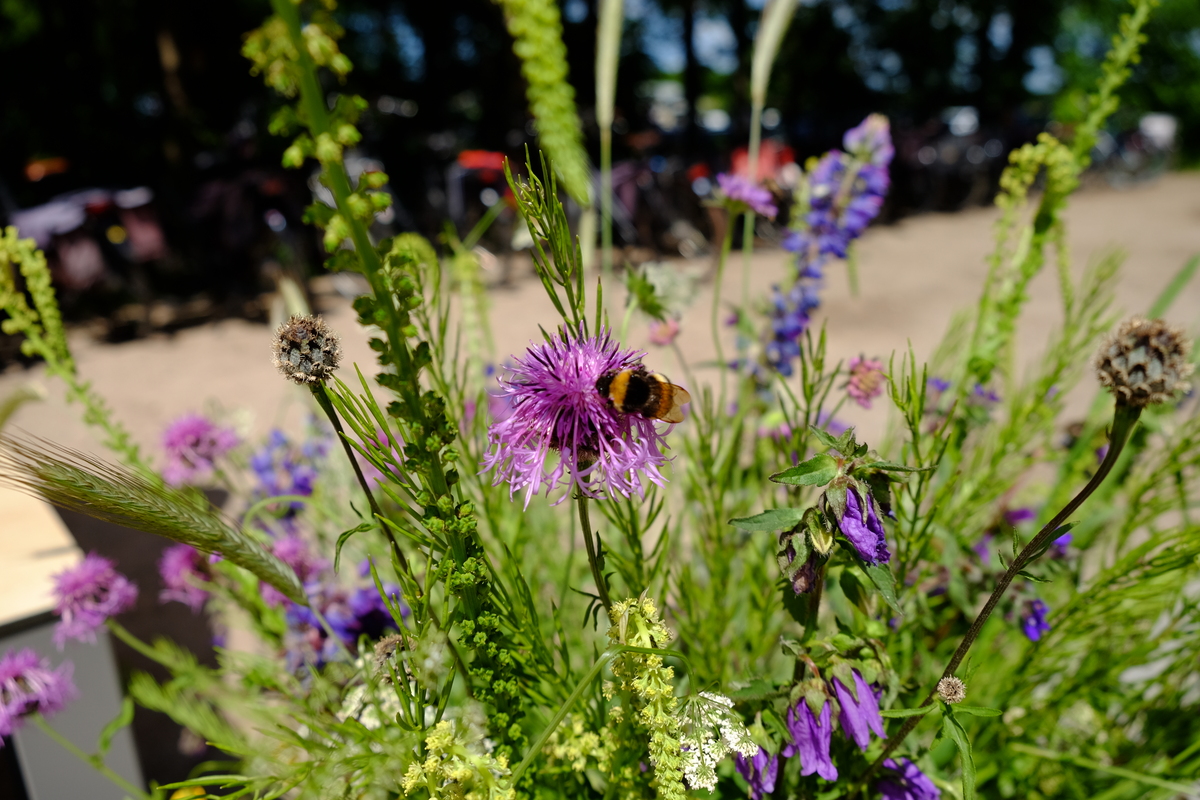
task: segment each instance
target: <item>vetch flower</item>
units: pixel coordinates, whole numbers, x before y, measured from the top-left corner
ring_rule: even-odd
[[[172,601],[177,601],[189,606],[193,612],[200,612],[207,600],[210,594],[198,584],[207,582],[208,576],[204,569],[205,559],[195,548],[185,544],[177,544],[164,549],[158,563],[159,573],[165,587],[159,594],[159,601],[164,603]]]
[[[129,610],[136,604],[138,588],[124,576],[116,571],[114,562],[95,553],[90,553],[75,567],[54,575],[56,604],[55,613],[61,618],[52,636],[60,651],[68,639],[96,642],[95,632],[108,618]]]
[[[727,173],[717,174],[717,181],[721,192],[730,208],[731,215],[751,209],[754,213],[773,219],[779,211],[773,201],[773,196],[769,190],[753,182],[748,177]]]
[[[760,747],[758,753],[748,760],[740,753],[735,754],[734,760],[736,769],[750,785],[750,794],[751,800],[761,800],[766,795],[772,793],[775,789],[778,767],[778,757],[769,753],[766,749]]]
[[[277,329],[272,346],[275,366],[288,379],[300,385],[313,385],[324,383],[338,367],[341,355],[341,350],[338,338],[320,316],[293,316]]]
[[[831,760],[830,751],[832,730],[831,707],[827,700],[822,707],[819,717],[814,716],[806,700],[802,697],[795,705],[789,708],[786,721],[791,740],[781,751],[782,756],[789,757],[799,754],[802,766],[801,775],[806,776],[816,773],[824,779],[832,781],[838,779],[838,770]]]
[[[881,361],[860,356],[852,358],[849,363],[849,371],[850,377],[846,387],[848,393],[862,408],[871,409],[871,399],[882,395],[885,378],[882,371],[883,365]]]
[[[1044,633],[1048,632],[1051,628],[1046,618],[1049,610],[1045,603],[1040,599],[1034,599],[1028,603],[1025,613],[1022,618],[1022,629],[1024,633],[1031,641],[1038,642]]]
[[[855,685],[853,692],[843,684],[841,680],[835,677],[832,682],[834,691],[841,708],[839,715],[839,722],[847,737],[851,739],[864,751],[868,748],[872,731],[882,739],[887,739],[876,696],[859,671],[855,668],[852,673]]]
[[[1118,403],[1137,408],[1169,401],[1178,393],[1190,390],[1187,379],[1195,369],[1189,358],[1191,342],[1182,328],[1158,321],[1134,317],[1121,323],[1100,348],[1094,362],[1100,383],[1114,394]]]
[[[163,435],[163,445],[167,458],[167,464],[163,472],[163,478],[169,485],[176,486],[194,483],[211,475],[217,460],[238,445],[239,441],[235,432],[231,429],[220,427],[202,415],[190,414],[179,418],[169,425]]]
[[[606,374],[640,366],[641,352],[621,349],[606,329],[592,337],[584,336],[582,325],[576,332],[565,328],[545,342],[531,345],[523,357],[516,358],[507,378],[501,380],[504,396],[512,401],[512,415],[489,426],[489,447],[482,463],[483,471],[493,471],[495,485],[508,482],[511,495],[523,490],[526,503],[543,488],[549,493],[561,485],[594,499],[605,493],[643,497],[645,480],[662,486],[665,440],[654,420],[616,410],[596,388],[597,381]],[[554,451],[559,460],[546,472]]]
[[[865,497],[865,503],[854,486],[849,486],[845,493],[845,511],[839,521],[839,528],[849,540],[861,558],[869,563],[885,563],[890,560],[890,552],[887,545],[885,533],[877,511],[875,502],[866,486],[861,487]]]
[[[884,760],[882,765],[888,771],[878,783],[877,787],[885,800],[939,800],[941,793],[935,784],[908,758],[900,758],[901,763],[889,758]]]
[[[72,681],[72,664],[64,661],[56,670],[51,668],[48,660],[40,657],[32,649],[24,648],[17,651],[9,650],[0,661],[0,747],[3,747],[3,738],[9,736],[20,726],[23,717],[32,714],[51,715],[63,709],[78,693]]]

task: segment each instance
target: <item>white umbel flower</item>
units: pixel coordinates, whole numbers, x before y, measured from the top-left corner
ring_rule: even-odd
[[[684,733],[681,737],[684,777],[690,788],[714,789],[717,783],[716,765],[732,752],[737,752],[747,758],[753,757],[759,750],[739,716],[733,709],[733,700],[720,694],[704,692],[684,705],[680,717]]]

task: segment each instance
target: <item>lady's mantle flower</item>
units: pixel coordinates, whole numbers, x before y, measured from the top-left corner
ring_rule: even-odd
[[[864,357],[853,357],[849,363],[849,371],[850,377],[846,388],[849,395],[863,408],[870,409],[872,399],[879,396],[883,393],[883,385],[885,378],[882,371],[883,365],[881,361]]]
[[[230,451],[240,442],[234,430],[220,427],[202,415],[190,414],[176,420],[164,431],[163,444],[167,457],[167,464],[163,473],[164,481],[173,486],[194,483],[209,476],[213,470],[216,460]]]
[[[1022,618],[1022,629],[1025,635],[1032,641],[1037,642],[1044,634],[1052,629],[1047,621],[1047,617],[1049,609],[1041,599],[1034,599],[1028,604],[1025,614]]]
[[[851,486],[846,489],[845,510],[839,521],[839,527],[863,560],[872,563],[886,563],[890,558],[890,552],[887,545],[885,533],[876,508],[876,504],[867,487],[862,487],[866,498],[865,503],[860,498],[857,490]]]
[[[159,593],[159,602],[177,601],[189,606],[194,613],[201,611],[210,594],[198,585],[207,582],[208,577],[204,569],[205,559],[195,548],[185,544],[176,544],[164,550],[158,562],[158,569],[165,588]]]
[[[941,793],[935,784],[909,759],[901,758],[899,763],[892,759],[884,759],[883,766],[887,771],[878,784],[878,788],[885,800],[939,800]]]
[[[501,379],[504,395],[512,400],[512,415],[489,428],[489,448],[482,463],[483,471],[494,470],[494,486],[507,481],[513,493],[525,491],[525,504],[544,486],[549,494],[557,485],[567,486],[588,497],[601,497],[598,487],[627,497],[644,494],[643,478],[661,486],[664,481],[659,469],[667,460],[662,451],[666,443],[653,420],[617,411],[596,389],[596,381],[606,373],[638,367],[642,352],[621,349],[606,329],[594,337],[585,337],[582,327],[575,333],[565,328],[545,343],[531,345],[523,357],[516,358],[507,379]],[[554,450],[560,459],[547,474],[545,465]]]
[[[769,190],[753,182],[746,177],[728,173],[719,173],[716,178],[722,195],[733,208],[730,209],[732,213],[740,213],[746,210],[750,210],[757,214],[773,219],[779,211],[773,201],[773,196]]]
[[[1189,358],[1192,343],[1182,329],[1159,320],[1151,320],[1135,317],[1121,323],[1100,349],[1095,361],[1099,381],[1115,395],[1119,404],[1140,407],[1169,401],[1179,392],[1185,392],[1190,388],[1187,379],[1195,369]]]
[[[853,673],[855,688],[854,693],[837,678],[833,679],[833,688],[841,708],[839,715],[839,722],[845,734],[865,752],[869,745],[871,731],[881,738],[887,738],[875,693],[856,668]]]
[[[750,785],[750,794],[751,800],[761,800],[766,795],[774,792],[775,788],[779,763],[777,756],[771,754],[760,746],[758,752],[750,760],[739,753],[734,756],[736,769]]]
[[[51,669],[48,660],[39,657],[33,650],[26,648],[18,651],[8,651],[0,661],[0,748],[4,738],[12,734],[19,726],[23,717],[32,714],[50,715],[62,710],[78,693],[71,679],[72,667],[71,662],[64,662],[55,670]]]
[[[89,553],[78,566],[55,575],[56,614],[60,617],[53,636],[55,644],[61,649],[68,639],[95,642],[95,632],[109,618],[133,608],[138,596],[137,587],[114,568],[114,562],[95,553]]]
[[[797,704],[789,709],[786,722],[792,741],[786,745],[780,753],[788,758],[799,753],[802,767],[801,776],[807,776],[815,773],[824,779],[832,781],[838,779],[838,770],[831,760],[830,749],[832,732],[831,707],[827,700],[822,707],[819,717],[814,716],[806,700],[802,697]]]

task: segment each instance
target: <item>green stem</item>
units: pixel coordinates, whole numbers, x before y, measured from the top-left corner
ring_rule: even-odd
[[[171,670],[176,665],[149,645],[133,634],[112,618],[105,620],[106,626],[112,634],[134,650],[152,661]]]
[[[607,611],[611,609],[611,601],[604,578],[600,561],[596,546],[599,541],[598,536],[593,541],[593,536],[588,505],[589,498],[581,493],[576,495],[580,523],[585,540],[590,568],[601,601]]]
[[[304,503],[311,502],[312,497],[307,495],[286,494],[288,495],[278,495],[264,498],[251,505],[243,515],[242,520],[242,528],[247,531],[253,522],[270,506],[281,503],[287,503],[300,502]]]
[[[1141,408],[1118,404],[1115,410],[1108,453],[1097,471],[1081,491],[1052,519],[1039,532],[1017,555],[997,583],[982,610],[973,622],[943,672],[942,678],[953,676],[1011,583],[1030,561],[1043,552],[1060,527],[1099,487],[1110,473],[1126,443],[1141,413]],[[862,778],[864,784],[890,753],[896,749],[919,723],[922,717],[916,716],[908,718],[898,733],[887,740],[882,752]],[[934,687],[920,706],[931,705],[936,691]]]
[[[600,126],[600,191],[601,213],[601,242],[602,246],[601,265],[603,275],[611,274],[613,267],[613,240],[612,221],[613,199],[612,172],[612,132],[610,126]]]
[[[763,100],[756,98],[752,101],[748,157],[749,179],[754,184],[758,183],[758,165],[761,140],[761,117],[763,109]],[[743,311],[748,310],[749,298],[749,287],[755,225],[755,212],[751,209],[745,213],[743,232],[743,257],[742,305]]]
[[[711,312],[711,331],[721,377],[721,399],[725,397],[725,374],[727,367],[724,356],[721,342],[719,322],[719,314],[722,286],[726,263],[732,246],[734,215],[726,210],[727,220],[725,234],[720,253],[713,288],[713,294]]]
[[[124,791],[141,800],[155,800],[154,796],[145,792],[104,764],[99,755],[89,755],[48,724],[39,713],[28,716],[40,730],[77,758],[94,769]]]

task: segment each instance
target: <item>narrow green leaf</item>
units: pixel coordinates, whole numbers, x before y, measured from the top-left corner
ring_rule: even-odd
[[[836,460],[827,454],[818,454],[812,458],[793,467],[770,476],[771,481],[788,485],[822,486],[830,482],[837,474],[838,466]]]
[[[106,756],[111,746],[112,739],[122,729],[131,724],[134,713],[134,702],[131,697],[125,696],[122,702],[121,709],[117,716],[105,725],[98,737],[98,755],[102,759]]]
[[[804,513],[804,509],[790,508],[783,508],[779,509],[771,509],[749,517],[730,519],[729,524],[746,531],[772,531],[791,528],[800,522]]]
[[[913,467],[894,462],[880,461],[870,462],[863,464],[863,468],[873,469],[883,471],[914,473],[934,471],[937,467],[937,464],[926,467]]]
[[[357,533],[368,531],[376,527],[375,523],[371,522],[364,522],[353,528],[345,531],[339,535],[335,547],[334,571],[337,573],[339,566],[341,550],[350,537]]]
[[[896,593],[894,576],[885,564],[869,564],[865,562],[860,562],[860,566],[878,589],[885,602],[898,614],[902,616],[903,612],[899,606]]]
[[[775,685],[761,678],[757,678],[750,683],[750,685],[729,693],[729,697],[736,702],[761,700],[775,695],[780,691]]]
[[[1048,579],[1038,577],[1024,570],[1020,570],[1017,574],[1027,580],[1037,583],[1048,583],[1053,582]]]
[[[962,760],[962,772],[963,800],[975,800],[975,767],[970,742],[965,730],[957,720],[951,707],[945,706],[943,721],[943,729],[946,736],[954,742],[958,749]]]
[[[1180,293],[1192,279],[1200,266],[1200,254],[1192,257],[1180,270],[1163,290],[1148,311],[1148,318],[1153,319],[1162,317]]]
[[[1002,710],[985,707],[955,705],[954,708],[955,713],[964,713],[970,715],[981,717],[995,717],[999,716],[1003,713]]]
[[[931,704],[931,705],[917,708],[895,709],[884,710],[880,711],[881,716],[885,718],[904,718],[918,716],[924,716],[937,707]]]

